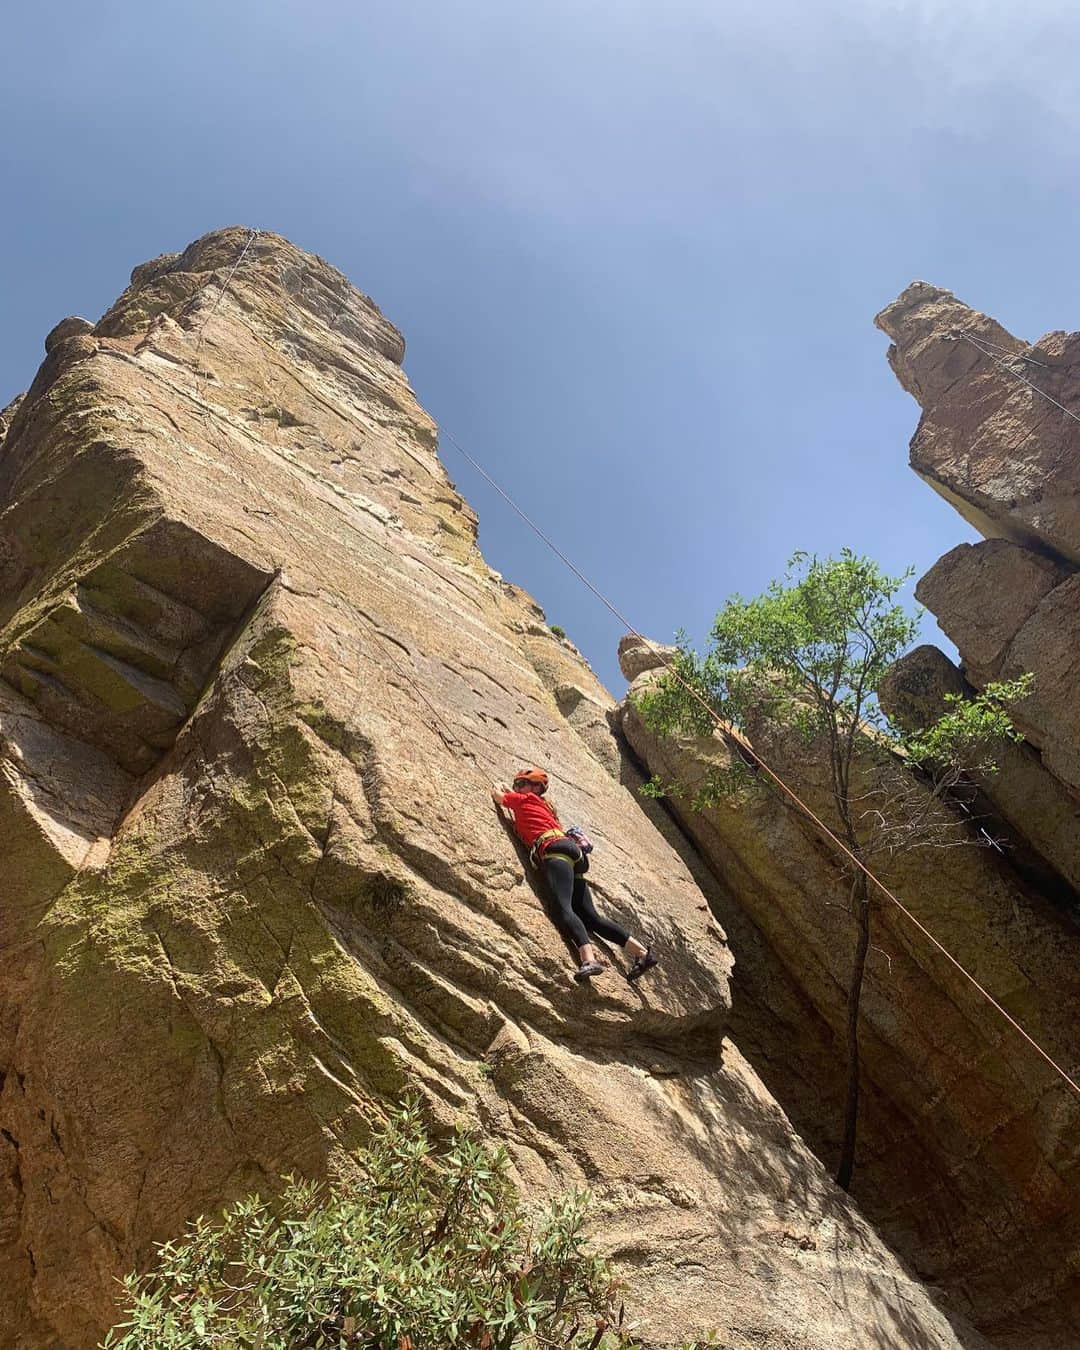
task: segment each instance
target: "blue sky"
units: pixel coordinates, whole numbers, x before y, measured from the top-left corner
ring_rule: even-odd
[[[925,568],[971,532],[906,466],[917,407],[894,383],[872,315],[916,276],[947,287],[1026,337],[1077,325],[1080,273],[1076,267],[1079,16],[1057,3],[771,3],[551,0],[533,7],[486,0],[140,4],[59,2],[5,13],[0,111],[0,405],[31,380],[47,329],[69,312],[96,318],[123,286],[132,265],[225,223],[277,230],[333,262],[376,299],[409,340],[406,367],[423,404],[491,470],[644,632],[665,640],[680,625],[699,637],[728,593],[761,589],[796,547],[828,554],[847,544],[896,570]],[[487,560],[533,593],[616,690],[618,625],[445,445],[448,471],[478,511]]]

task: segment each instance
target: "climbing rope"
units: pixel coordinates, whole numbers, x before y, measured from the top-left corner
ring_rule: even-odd
[[[223,299],[245,256],[260,233],[258,229],[252,228],[245,243],[239,253],[224,283],[221,288],[214,304],[199,330],[195,350],[196,356],[200,352],[206,328],[216,313]]]
[[[1017,352],[994,342],[980,334],[977,341],[985,346],[993,348],[1011,360],[1018,360],[1047,369],[1051,368],[1045,363],[1040,362],[1022,352]],[[959,336],[963,335],[962,330],[956,329],[944,339],[949,341],[956,340]]]
[[[782,779],[747,742],[740,741],[739,747],[816,826],[821,832],[904,916],[950,963],[1064,1081],[1079,1098],[1080,1085],[1023,1027],[935,936]],[[626,617],[579,569],[458,441],[444,429],[443,436],[499,495],[542,541],[620,622],[630,634],[650,647],[672,678],[703,708],[726,738],[727,730],[718,713],[692,685],[684,679],[664,652],[634,627]]]
[[[740,753],[747,755],[805,815],[849,862],[869,880],[996,1011],[1065,1083],[1080,1098],[1080,1085],[1023,1027],[935,936],[783,780],[747,742],[739,742]],[[725,737],[728,733],[720,716],[697,689],[685,680],[659,646],[636,629],[619,609],[571,560],[449,431],[443,430],[442,435],[572,573],[618,620],[628,633],[647,645],[656,655],[667,672],[705,711]],[[260,231],[253,229],[237,258],[210,313],[200,329],[197,352],[208,323],[212,319],[243,259]],[[1076,421],[1080,418],[1002,362],[990,352],[982,351],[986,356]],[[405,677],[428,707],[436,724],[435,728],[449,751],[455,749],[443,732],[438,714],[410,677]],[[978,348],[978,342],[961,330],[954,330],[953,339],[964,338]],[[383,637],[372,622],[372,627],[378,637]],[[326,579],[320,566],[316,570]]]
[[[1011,368],[1005,361],[994,355],[993,351],[987,351],[981,343],[987,343],[986,339],[977,339],[968,331],[956,329],[944,339],[949,341],[962,340],[966,341],[1007,373],[1074,420],[1080,423],[1080,415],[1074,413],[1019,372]],[[1013,359],[1027,359],[1014,354]],[[1046,365],[1042,368],[1050,369]]]

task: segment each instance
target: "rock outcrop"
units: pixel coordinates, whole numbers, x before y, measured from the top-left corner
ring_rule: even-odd
[[[974,779],[972,838],[993,836],[1000,846],[906,855],[877,870],[915,914],[1074,1076],[1080,1071],[1077,894],[1080,860],[1080,421],[1080,336],[1052,334],[1031,348],[944,291],[916,282],[877,318],[893,342],[888,361],[924,410],[911,446],[911,466],[987,538],[952,550],[921,580],[916,592],[961,652],[960,669],[934,647],[920,647],[896,665],[881,690],[882,704],[900,726],[922,726],[942,711],[946,693],[967,694],[1032,671],[1035,691],[1011,710],[1027,740],[1000,754],[1000,772]],[[1074,1095],[887,903],[881,910],[864,997],[863,1061],[870,1086],[855,1189],[869,1213],[926,1275],[943,1283],[997,1345],[1064,1348],[1080,1342],[1080,1115]],[[851,937],[842,876],[813,833],[774,800],[763,796],[693,814],[676,798],[670,807],[709,864],[723,895],[717,904],[735,956],[732,1032],[802,1131],[826,1157],[834,1154],[843,1088],[839,1046]],[[628,704],[621,717],[628,740],[650,771],[693,785],[726,750],[719,740],[658,742]],[[814,763],[762,727],[772,766],[809,783],[814,806]],[[624,672],[638,689],[656,663],[637,643],[626,648]],[[785,1034],[821,1086],[817,1099],[783,1053]]]
[[[1038,890],[1059,894],[1067,907],[1076,907],[1080,893],[1080,803],[1067,787],[1046,769],[1038,752],[1027,741],[995,749],[995,772],[974,772],[969,776],[984,798],[973,804],[972,814],[998,837],[998,824],[1006,828],[999,841],[1012,865],[1029,875]],[[894,664],[878,692],[882,707],[896,726],[908,731],[921,730],[948,711],[945,694],[971,698],[975,691],[952,661],[936,647],[921,644]]]
[[[911,462],[987,537],[982,543],[960,545],[942,558],[920,582],[916,592],[960,651],[962,675],[976,688],[1031,672],[1035,691],[1011,710],[1030,747],[1022,776],[1033,787],[1026,812],[1017,785],[1004,786],[1003,813],[1074,889],[1077,884],[1075,849],[1067,837],[1080,831],[1080,464],[1078,336],[1054,332],[1030,347],[946,292],[916,282],[878,316],[877,323],[893,340],[888,357],[902,384],[921,402],[924,411],[911,446]],[[1013,756],[1008,777],[1015,777],[1017,762]]]
[[[438,1128],[464,1117],[506,1148],[529,1196],[587,1183],[596,1195],[596,1239],[630,1275],[650,1346],[719,1329],[722,1343],[799,1350],[985,1344],[908,1272],[826,1175],[729,1033],[731,951],[710,906],[712,882],[664,819],[638,802],[639,774],[608,724],[614,703],[573,649],[553,636],[530,598],[487,569],[476,547],[476,522],[436,455],[436,432],[399,368],[405,344],[390,322],[336,270],[274,236],[229,228],[134,269],[131,286],[97,325],[65,319],[29,392],[3,415],[0,455],[0,816],[6,860],[0,904],[0,1345],[27,1350],[91,1347],[114,1316],[115,1279],[195,1216],[290,1170],[338,1174],[387,1102],[416,1088]],[[666,957],[647,985],[629,987],[615,970],[583,989],[486,789],[524,759],[548,764],[563,817],[580,819],[598,843],[593,874],[600,903],[651,935]],[[1041,1212],[1058,1213],[1058,1179],[993,1093],[985,1111],[1041,1189]],[[957,1070],[984,1050],[975,1032],[932,1053]],[[962,1113],[946,1113],[958,1153],[987,1147]],[[1024,1111],[1038,1075],[1000,1071]],[[1040,1106],[1047,1139],[1061,1137],[1050,1092]],[[989,959],[1029,993],[996,944]],[[1010,1222],[996,1192],[991,1224]]]
[[[1024,871],[1027,849],[1053,873],[1039,888],[1053,893],[1075,921],[1080,915],[1080,516],[1080,335],[1056,332],[1028,345],[944,291],[916,282],[878,316],[877,324],[892,340],[888,358],[900,381],[922,406],[922,416],[911,444],[911,464],[986,536],[981,543],[959,545],[923,576],[916,591],[961,653],[960,670],[934,648],[919,648],[895,668],[883,693],[891,714],[909,725],[933,716],[944,694],[1033,673],[1035,690],[1010,710],[1027,741],[1002,754],[1000,772],[976,783],[1011,835],[1005,842]],[[1072,1006],[1052,971],[1035,967],[1044,1000]],[[1075,1271],[1080,1263],[1073,1231],[1059,1245],[1057,1267]],[[1074,1076],[1080,1074],[1080,1045],[1075,1036],[1063,1046],[1065,1063]],[[1075,1177],[1078,1162],[1076,1144],[1061,1149],[1055,1166]]]
[[[911,445],[911,466],[985,536],[1006,538],[1080,565],[1080,335],[1054,332],[1029,346],[946,291],[916,281],[876,317],[877,326],[893,340],[887,357],[901,385],[918,401],[924,411]],[[1032,390],[1033,384],[1050,397],[1042,398]]]
[[[902,385],[918,399],[924,410],[911,447],[911,465],[946,496],[987,539],[949,552],[921,581],[916,591],[960,650],[964,676],[979,689],[989,680],[1034,673],[1034,693],[1014,708],[1017,721],[1049,772],[1080,802],[1080,528],[1080,413],[1080,335],[1052,333],[1030,347],[946,292],[916,282],[878,316],[877,325],[893,339],[888,358]]]
[[[875,906],[874,935],[862,998],[861,1062],[869,1085],[854,1193],[926,1276],[947,1286],[997,1346],[1066,1347],[1080,1339],[1076,1262],[1080,1246],[1080,1113],[1070,1092],[892,904],[883,900]],[[720,738],[659,738],[646,728],[633,702],[654,677],[636,650],[625,674],[637,669],[620,721],[630,744],[651,773],[684,788],[668,804],[725,890],[722,916],[736,958],[733,1032],[796,1123],[824,1156],[835,1159],[842,1121],[846,993],[854,945],[846,876],[811,826],[770,792],[749,792],[699,812],[686,805],[710,769],[727,765],[730,751]],[[1074,1063],[1080,990],[1080,932],[1052,905],[1000,865],[995,850],[972,846],[917,850],[875,862],[875,871],[925,925],[1062,1063]],[[755,729],[754,747],[827,820],[830,810],[821,754],[764,725]],[[804,1065],[812,1065],[819,1095],[807,1092]],[[867,761],[856,793],[867,790],[875,772]]]

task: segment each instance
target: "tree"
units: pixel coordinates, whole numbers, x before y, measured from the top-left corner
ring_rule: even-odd
[[[124,1320],[104,1341],[113,1350],[193,1350],[213,1344],[225,1350],[293,1350],[351,1346],[374,1350],[440,1350],[452,1346],[497,1350],[567,1347],[614,1350],[634,1345],[608,1265],[589,1252],[582,1230],[587,1197],[569,1193],[532,1218],[526,1215],[509,1180],[504,1152],[488,1153],[464,1132],[456,1133],[440,1157],[428,1137],[415,1102],[409,1102],[376,1134],[358,1160],[357,1178],[330,1188],[291,1179],[274,1202],[253,1195],[233,1205],[217,1223],[197,1219],[184,1240],[162,1245],[155,1270],[126,1278]]]
[[[775,792],[790,809],[799,809],[758,767],[745,745],[766,744],[776,732],[804,743],[803,764],[814,771],[824,764],[824,785],[792,770],[794,785],[818,788],[821,817],[861,864],[911,848],[953,846],[973,839],[965,820],[945,803],[967,783],[971,772],[992,772],[996,745],[1022,738],[1009,721],[1005,704],[1028,693],[1032,678],[991,686],[972,701],[953,696],[943,719],[919,735],[905,738],[890,726],[877,702],[876,691],[889,668],[915,638],[919,619],[895,601],[909,574],[888,577],[874,562],[845,549],[838,558],[820,559],[797,552],[783,577],[753,601],[734,596],[714,619],[708,652],[701,657],[682,638],[670,669],[634,700],[649,728],[667,734],[713,735],[719,718],[732,750],[728,766],[714,770],[694,794],[690,805],[698,810],[742,790]],[[855,931],[846,1007],[847,1098],[837,1184],[848,1190],[854,1166],[860,1089],[859,1011],[875,901],[866,872],[842,857],[850,882],[849,900]],[[654,781],[645,788],[653,796],[680,792],[679,785]]]

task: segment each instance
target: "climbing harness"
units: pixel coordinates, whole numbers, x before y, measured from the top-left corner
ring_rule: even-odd
[[[547,847],[557,839],[562,839],[567,837],[566,833],[560,828],[553,828],[542,833],[534,840],[530,848],[529,858],[534,867],[539,868],[543,861],[544,853],[547,851]]]

